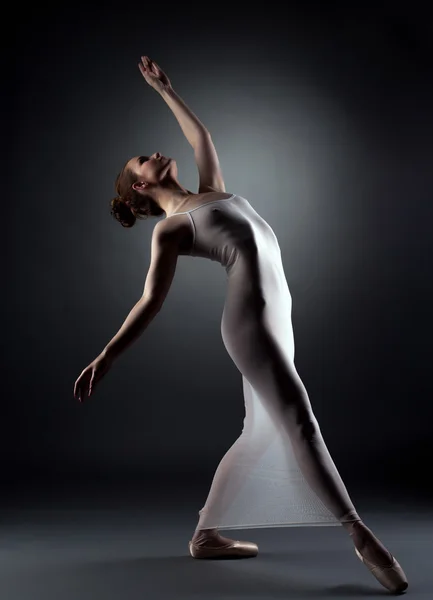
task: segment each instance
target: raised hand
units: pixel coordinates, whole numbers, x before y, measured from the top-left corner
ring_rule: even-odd
[[[171,88],[171,83],[168,77],[156,63],[146,56],[142,56],[140,64],[138,62],[139,69],[147,83],[157,91],[160,92],[167,90]]]

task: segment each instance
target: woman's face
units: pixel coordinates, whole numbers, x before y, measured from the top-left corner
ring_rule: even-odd
[[[141,156],[135,157],[129,161],[129,166],[137,175],[137,181],[146,182],[150,184],[161,184],[167,177],[176,179],[177,173],[177,169],[176,162],[172,159],[161,155],[161,154],[157,152],[150,156]]]

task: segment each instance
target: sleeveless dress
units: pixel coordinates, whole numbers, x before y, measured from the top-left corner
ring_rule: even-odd
[[[242,432],[222,459],[215,473],[197,528],[237,529],[271,527],[319,525],[341,525],[341,521],[353,521],[359,518],[323,439],[305,388],[294,366],[294,337],[291,318],[292,300],[284,272],[280,248],[274,231],[245,198],[233,193],[229,198],[212,201],[185,212],[173,213],[187,215],[193,231],[193,242],[189,255],[217,261],[227,270],[227,290],[221,324],[222,339],[226,349],[242,376],[245,413]]]

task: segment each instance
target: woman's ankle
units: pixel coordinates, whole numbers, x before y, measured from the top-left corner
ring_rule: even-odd
[[[347,521],[341,522],[342,525],[350,535],[354,532],[355,528],[359,527],[360,525],[365,527],[365,525],[361,519],[360,518],[352,521]]]
[[[380,540],[376,537],[369,527],[361,521],[353,523],[352,529],[349,533],[356,548],[368,560],[374,564],[384,566],[390,566],[392,563],[393,556]]]
[[[214,537],[218,534],[218,530],[217,528],[213,528],[211,529],[196,529],[193,536],[192,541],[205,540]]]

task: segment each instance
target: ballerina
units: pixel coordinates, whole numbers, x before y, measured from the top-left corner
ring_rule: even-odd
[[[384,587],[393,592],[404,592],[409,585],[400,565],[359,516],[327,448],[304,385],[294,365],[294,338],[291,318],[292,300],[284,272],[280,248],[274,230],[257,212],[246,198],[226,191],[218,156],[210,133],[174,90],[168,77],[154,61],[143,55],[138,66],[144,79],[167,103],[192,147],[199,174],[198,194],[192,192],[179,183],[176,161],[157,152],[149,156],[136,156],[127,161],[114,183],[118,196],[111,201],[111,214],[125,227],[132,227],[137,219],[164,216],[152,229],[151,260],[142,295],[117,333],[95,360],[90,363],[75,382],[74,395],[80,402],[93,394],[96,386],[122,352],[140,336],[162,307],[171,285],[179,256],[201,257],[220,262],[227,272],[227,291],[221,323],[221,334],[226,349],[242,376],[245,407],[244,427],[240,436],[224,456],[216,470],[208,496],[189,546],[191,557],[198,558],[233,556],[253,557],[258,555],[257,543],[229,539],[219,534],[220,529],[275,527],[302,525],[342,525],[352,538],[357,556]]]

